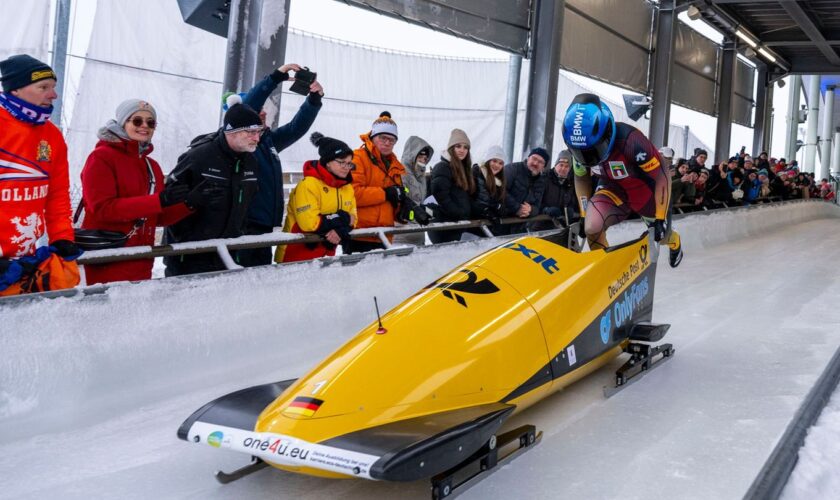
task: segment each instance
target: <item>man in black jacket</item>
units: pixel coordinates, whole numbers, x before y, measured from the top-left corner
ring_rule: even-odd
[[[571,174],[571,155],[568,150],[564,150],[559,153],[556,163],[553,167],[546,167],[542,174],[545,179],[545,189],[542,199],[540,213],[550,216],[562,225],[567,226],[578,218],[578,203],[573,180]],[[535,231],[555,229],[556,225],[551,221],[538,221],[531,224],[531,230]]]
[[[191,188],[186,203],[194,212],[174,225],[167,227],[165,234],[165,244],[221,238],[237,237],[244,234],[248,207],[257,190],[258,164],[253,154],[260,139],[263,127],[258,113],[242,102],[238,95],[228,101],[230,107],[225,115],[222,129],[214,133],[199,137],[193,140],[188,151],[179,158],[178,163],[167,179],[167,184],[184,184]],[[196,254],[165,257],[166,276],[172,276],[214,271],[225,269],[225,265],[216,253]]]
[[[542,199],[545,186],[545,178],[541,175],[545,165],[549,163],[549,154],[544,148],[538,147],[531,150],[525,161],[512,163],[505,166],[504,173],[507,185],[505,203],[508,211],[523,219],[540,213]],[[509,226],[511,235],[526,231],[526,222]]]

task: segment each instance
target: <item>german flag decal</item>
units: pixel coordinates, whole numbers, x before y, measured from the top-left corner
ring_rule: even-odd
[[[309,417],[313,416],[323,403],[323,400],[306,397],[296,397],[283,412],[283,413],[289,415],[296,415],[304,417]]]

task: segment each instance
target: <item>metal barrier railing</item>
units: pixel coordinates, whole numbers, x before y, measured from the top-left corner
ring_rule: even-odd
[[[299,234],[274,232],[261,235],[247,235],[236,238],[207,240],[156,246],[144,246],[88,251],[77,261],[82,265],[91,264],[102,264],[137,259],[143,259],[214,252],[218,254],[228,270],[242,268],[233,259],[230,252],[245,249],[251,249],[282,245],[313,243],[324,241],[322,237],[314,234]],[[471,221],[435,223],[424,226],[377,227],[353,230],[350,234],[354,238],[367,237],[378,237],[387,250],[393,245],[388,239],[388,235],[414,234],[436,231],[458,230],[478,228],[488,237],[495,236],[489,228],[493,225],[487,220],[475,220]],[[507,218],[500,221],[501,225],[508,225],[555,220],[545,214],[529,218]]]

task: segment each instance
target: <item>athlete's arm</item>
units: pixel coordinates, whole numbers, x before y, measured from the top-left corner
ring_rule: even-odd
[[[671,182],[669,170],[656,148],[645,136],[636,130],[637,137],[626,142],[629,150],[625,151],[625,156],[635,162],[639,169],[654,181],[655,218],[659,220],[665,220],[670,206]]]
[[[577,196],[581,218],[585,218],[587,205],[592,193],[592,181],[590,169],[573,160],[575,192]]]

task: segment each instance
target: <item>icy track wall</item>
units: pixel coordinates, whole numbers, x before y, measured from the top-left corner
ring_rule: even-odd
[[[36,428],[40,433],[66,431],[128,412],[142,412],[150,403],[173,397],[190,398],[193,392],[217,386],[237,388],[300,376],[375,318],[373,296],[377,296],[383,313],[461,263],[500,243],[486,239],[468,243],[420,249],[405,257],[370,256],[355,266],[321,266],[317,263],[249,270],[201,279],[170,279],[112,286],[104,295],[36,301],[0,307],[0,443],[11,441]],[[690,216],[674,221],[685,242],[686,258],[708,247],[820,218],[840,217],[840,207],[822,202],[801,202],[778,206]],[[638,236],[644,227],[636,220],[611,229],[612,244]],[[791,242],[791,248],[807,242]]]

